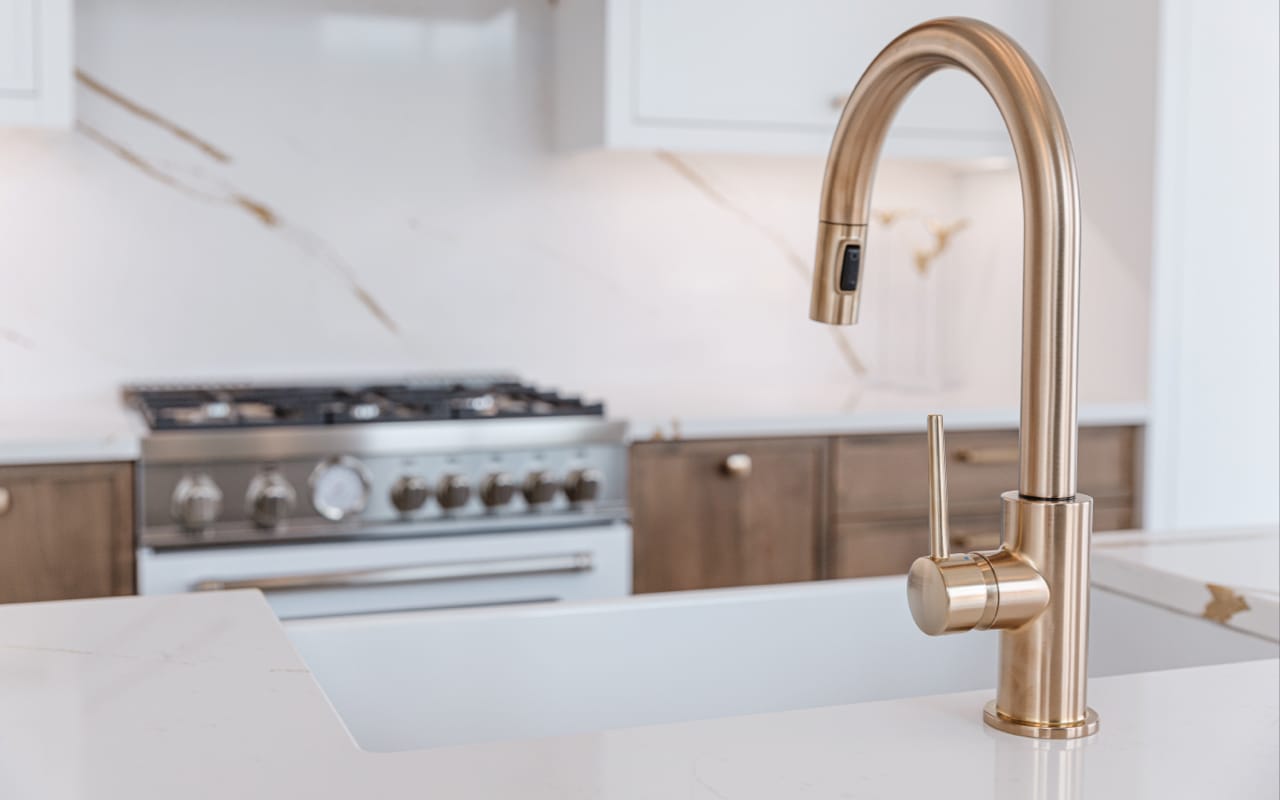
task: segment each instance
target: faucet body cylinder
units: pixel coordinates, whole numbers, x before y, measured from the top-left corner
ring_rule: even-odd
[[[1002,494],[1004,549],[1039,573],[1049,588],[1049,605],[1027,624],[1000,633],[1000,667],[996,702],[985,712],[988,723],[1001,728],[1002,722],[1029,723],[1045,728],[1039,735],[1049,739],[1064,728],[1087,725],[1086,686],[1089,605],[1088,574],[1093,499],[1083,494],[1063,501],[1044,501],[1022,498],[1016,491]]]

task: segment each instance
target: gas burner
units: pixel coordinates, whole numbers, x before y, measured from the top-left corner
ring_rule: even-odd
[[[214,384],[171,386],[137,386],[125,388],[126,399],[139,410],[153,431],[334,425],[525,417],[604,416],[603,404],[588,404],[578,398],[536,388],[513,380],[448,380],[423,378],[400,383],[382,383],[366,385],[316,385],[282,386],[246,384]]]

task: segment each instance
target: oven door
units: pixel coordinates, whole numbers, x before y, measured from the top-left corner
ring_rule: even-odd
[[[323,543],[169,549],[142,548],[138,554],[138,593],[155,594],[251,588],[261,589],[280,619],[290,619],[531,602],[609,598],[629,594],[631,579],[631,529],[621,522],[597,526],[520,532]]]

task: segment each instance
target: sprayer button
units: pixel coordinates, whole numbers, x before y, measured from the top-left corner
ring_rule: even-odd
[[[852,243],[845,245],[842,259],[839,283],[840,291],[848,292],[857,291],[860,268],[860,244]]]

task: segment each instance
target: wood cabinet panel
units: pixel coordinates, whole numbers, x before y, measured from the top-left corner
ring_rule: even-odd
[[[923,434],[896,434],[880,436],[852,436],[840,438],[835,445],[834,483],[835,511],[838,515],[910,515],[927,513],[928,491],[928,454]],[[999,514],[999,494],[1018,488],[1018,431],[1004,431],[962,431],[947,434],[949,500],[953,513]],[[1133,497],[1138,473],[1138,428],[1126,427],[1083,427],[1079,434],[1079,490],[1099,501]]]
[[[8,493],[7,511],[0,515],[0,602],[24,602],[128,594],[134,591],[132,467],[129,463],[0,467],[0,487]]]
[[[914,559],[928,553],[929,544],[927,516],[907,519],[840,523],[832,527],[827,577],[844,578],[905,574]],[[953,517],[949,526],[952,551],[996,549],[1000,540],[1000,520],[998,514],[973,517]],[[1126,505],[1100,506],[1094,508],[1094,533],[1126,529],[1132,526],[1132,508]]]
[[[811,580],[818,578],[825,517],[826,439],[784,439],[777,440],[638,443],[631,450],[630,486],[634,533],[634,589],[637,593]],[[751,462],[750,474],[731,475],[723,466],[730,455],[746,456]]]

